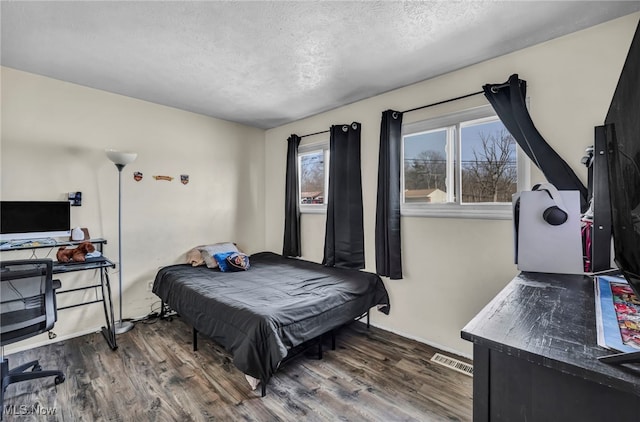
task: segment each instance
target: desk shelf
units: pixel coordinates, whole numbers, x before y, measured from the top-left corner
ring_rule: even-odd
[[[102,245],[107,244],[107,240],[102,238],[91,239],[78,241],[70,241],[52,239],[50,242],[44,243],[46,239],[34,240],[28,241],[30,240],[21,241],[14,245],[7,243],[3,244],[0,248],[0,252],[34,249],[54,248],[59,247],[76,246],[87,241],[98,246],[98,250],[102,253]]]
[[[103,245],[107,243],[106,239],[100,238],[86,240],[97,246],[96,249],[100,252],[103,259],[99,260],[84,262],[75,262],[65,263],[57,261],[53,261],[53,275],[59,275],[81,271],[98,270],[100,278],[100,283],[80,287],[66,290],[57,289],[56,295],[92,289],[101,289],[100,298],[95,300],[85,301],[57,308],[61,310],[97,303],[102,303],[104,311],[106,324],[101,329],[103,335],[112,350],[116,350],[117,346],[114,322],[115,322],[108,269],[117,267],[117,265],[103,255]],[[55,243],[43,243],[36,241],[26,242],[8,247],[3,246],[0,252],[9,252],[14,251],[66,247],[74,247],[84,242],[84,241],[55,241]]]
[[[55,274],[98,269],[109,268],[115,268],[116,264],[109,260],[105,258],[105,261],[82,262],[62,263],[58,261],[54,261],[53,266],[53,270]]]

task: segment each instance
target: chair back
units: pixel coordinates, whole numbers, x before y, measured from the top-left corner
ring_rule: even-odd
[[[23,260],[0,261],[0,342],[2,346],[16,342],[36,335],[51,330],[57,318],[52,276],[53,264],[52,259],[27,259]]]

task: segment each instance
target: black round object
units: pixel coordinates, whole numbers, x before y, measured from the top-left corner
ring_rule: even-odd
[[[543,212],[543,219],[549,224],[554,226],[558,226],[566,222],[568,218],[568,214],[557,206],[552,206],[548,208]]]

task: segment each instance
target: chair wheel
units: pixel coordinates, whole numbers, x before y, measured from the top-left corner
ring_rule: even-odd
[[[42,369],[41,365],[37,364],[33,366],[32,371],[33,372],[43,371],[42,370]]]
[[[55,385],[58,385],[64,382],[65,380],[65,376],[63,375],[59,375],[54,378]]]

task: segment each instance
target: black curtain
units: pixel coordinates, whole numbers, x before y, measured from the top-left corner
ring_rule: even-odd
[[[376,273],[394,279],[402,279],[402,270],[400,220],[400,209],[401,145],[402,141],[401,134],[403,114],[392,110],[387,110],[382,113],[380,136],[376,216],[375,241]]]
[[[483,86],[485,95],[495,110],[498,116],[522,149],[543,173],[546,179],[560,190],[578,190],[580,194],[581,208],[584,213],[588,207],[588,193],[586,188],[566,162],[548,144],[536,128],[532,121],[525,104],[526,92],[526,81],[519,79],[517,74],[513,74],[505,84],[488,84]]]
[[[301,242],[299,218],[298,179],[297,167],[298,151],[298,147],[301,140],[299,136],[292,134],[288,139],[286,166],[285,205],[285,224],[284,229],[283,256],[292,256],[296,257],[301,256]]]
[[[361,172],[361,127],[360,123],[355,122],[350,125],[335,125],[331,127],[330,135],[329,184],[323,265],[355,269],[364,268],[364,240]]]

